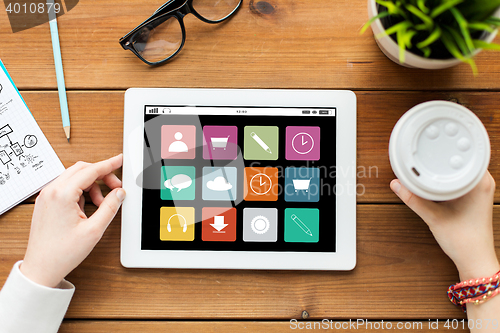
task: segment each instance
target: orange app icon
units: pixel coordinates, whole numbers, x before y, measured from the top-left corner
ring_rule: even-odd
[[[204,207],[202,210],[202,241],[229,241],[234,242],[236,239],[236,208],[224,207]]]
[[[246,167],[244,170],[244,200],[249,201],[277,201],[278,197],[278,168],[272,168]]]

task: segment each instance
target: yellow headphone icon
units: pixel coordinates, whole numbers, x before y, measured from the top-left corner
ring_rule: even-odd
[[[171,232],[171,227],[170,220],[175,216],[180,216],[184,221],[183,229],[182,229],[184,234],[187,230],[187,222],[183,215],[179,214],[172,214],[168,220],[167,225],[167,231],[170,232]],[[179,223],[181,224],[180,220]]]

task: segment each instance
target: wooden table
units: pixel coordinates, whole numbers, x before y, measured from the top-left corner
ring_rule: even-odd
[[[421,102],[437,99],[452,100],[467,106],[479,116],[489,131],[492,145],[492,159],[490,170],[495,178],[500,179],[499,161],[500,53],[483,52],[476,58],[480,74],[474,78],[468,65],[437,71],[411,70],[393,63],[382,54],[369,31],[360,36],[359,31],[367,19],[366,0],[244,0],[241,10],[228,23],[217,25],[205,24],[190,15],[186,17],[187,41],[180,55],[165,66],[150,68],[119,46],[118,40],[155,10],[163,2],[130,0],[115,1],[83,0],[72,10],[59,18],[59,29],[72,126],[71,143],[67,143],[62,130],[49,27],[47,23],[13,35],[6,13],[0,14],[0,55],[40,126],[66,167],[80,160],[99,161],[122,151],[123,99],[125,88],[134,87],[301,88],[354,90],[358,98],[358,182],[357,268],[349,272],[253,271],[124,269],[119,262],[120,218],[116,218],[94,251],[68,278],[77,289],[60,332],[270,332],[290,331],[290,318],[316,320],[325,318],[341,321],[356,319],[392,321],[395,328],[398,321],[421,322],[425,331],[429,319],[465,318],[463,313],[449,302],[445,293],[447,287],[458,280],[456,268],[439,247],[424,223],[391,192],[388,185],[393,176],[387,153],[390,132],[399,117],[411,107]],[[0,286],[4,282],[13,264],[23,258],[28,239],[33,203],[32,198],[0,217]],[[497,254],[500,250],[500,206],[495,206],[495,230]],[[500,202],[500,194],[497,190],[496,202]],[[377,331],[368,327],[360,331]]]

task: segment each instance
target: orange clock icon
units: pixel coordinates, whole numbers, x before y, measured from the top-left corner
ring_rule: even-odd
[[[278,188],[278,168],[268,168],[246,167],[244,173],[245,173],[244,200],[251,201],[276,201],[278,196],[277,194]]]
[[[272,184],[270,177],[263,173],[258,173],[251,178],[250,183],[250,187],[253,192],[258,195],[265,195],[271,190]]]

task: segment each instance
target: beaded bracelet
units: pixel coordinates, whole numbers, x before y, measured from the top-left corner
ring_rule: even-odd
[[[500,293],[500,271],[491,277],[487,277],[478,279],[474,279],[463,281],[449,287],[447,293],[449,298],[452,303],[458,306],[461,306],[465,313],[467,303],[481,304]]]
[[[464,305],[468,303],[472,303],[476,305],[481,304],[485,302],[489,299],[490,299],[500,293],[500,288],[498,288],[492,291],[491,290],[489,291],[485,294],[484,295],[473,298],[470,298],[465,300],[460,303],[463,305]]]

